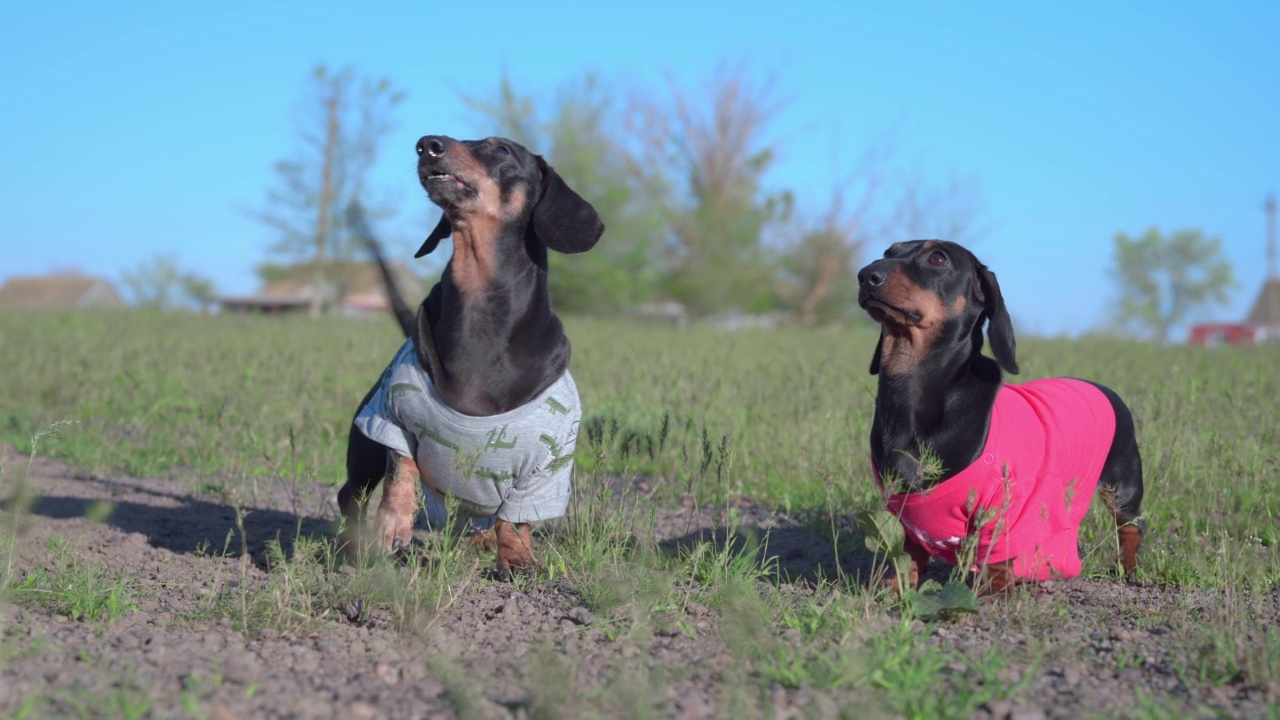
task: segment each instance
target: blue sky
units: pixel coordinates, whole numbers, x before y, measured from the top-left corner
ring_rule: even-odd
[[[505,70],[526,91],[541,96],[591,70],[620,87],[660,82],[665,72],[692,86],[722,63],[744,60],[759,73],[772,73],[787,103],[769,133],[781,155],[767,183],[795,190],[802,206],[826,199],[836,172],[848,172],[865,146],[892,131],[894,160],[938,180],[952,171],[977,177],[993,229],[975,250],[997,273],[1021,332],[1080,333],[1102,322],[1113,290],[1106,269],[1115,232],[1195,227],[1222,238],[1240,283],[1230,304],[1212,313],[1222,319],[1242,318],[1265,276],[1263,199],[1280,181],[1280,4],[1261,3],[861,3],[658,2],[641,3],[175,3],[5,3],[0,12],[5,41],[0,47],[0,277],[72,269],[118,277],[159,253],[176,253],[181,264],[211,277],[222,292],[251,292],[272,235],[243,212],[262,204],[274,161],[291,154],[295,116],[310,70],[317,62],[390,77],[407,94],[372,181],[400,199],[401,217],[393,232],[405,246],[430,229],[436,215],[415,183],[413,143],[421,134],[488,135],[458,101],[458,92],[488,93]]]

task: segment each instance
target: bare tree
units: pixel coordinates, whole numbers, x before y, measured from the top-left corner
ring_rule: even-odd
[[[888,244],[907,239],[938,238],[974,245],[990,232],[977,179],[952,172],[942,184],[931,183],[920,171],[898,173],[896,180],[886,180],[888,163],[892,152],[890,136],[871,145],[854,173],[834,187],[831,201],[816,222],[801,227],[794,239],[784,244],[779,293],[800,325],[829,321],[852,312],[857,295],[856,272],[868,242]]]
[[[880,233],[887,244],[898,241],[914,239],[938,239],[951,241],[970,246],[978,243],[991,232],[991,224],[987,217],[980,186],[976,176],[965,176],[951,170],[943,183],[933,183],[918,170],[905,173],[897,183],[899,190],[892,210]]]
[[[780,247],[778,294],[791,313],[795,323],[808,325],[832,321],[854,312],[857,295],[856,273],[866,245],[874,231],[876,203],[882,195],[884,171],[893,152],[888,136],[869,145],[853,171],[833,185],[828,203],[813,219],[791,224],[790,232]],[[833,148],[832,157],[838,155]]]
[[[856,264],[860,261],[865,240],[864,224],[869,214],[878,184],[875,178],[861,191],[857,205],[850,208],[847,204],[847,187],[834,188],[829,204],[816,226],[810,226],[795,240],[782,248],[779,279],[779,295],[790,309],[796,324],[812,324],[829,321],[847,314],[857,296]]]
[[[159,254],[135,268],[124,272],[122,279],[129,292],[131,302],[138,307],[166,311],[196,307],[206,312],[216,296],[213,281],[194,272],[181,270],[175,254]]]
[[[463,92],[459,94],[462,101],[488,125],[496,127],[494,133],[519,143],[536,153],[548,151],[543,146],[546,134],[543,123],[538,115],[536,104],[532,97],[522,94],[518,91],[508,75],[503,74],[497,90],[492,96],[484,97]]]
[[[278,238],[269,251],[295,262],[310,262],[313,274],[311,306],[312,316],[322,313],[335,292],[334,264],[352,259],[359,248],[358,241],[344,232],[343,209],[354,200],[361,199],[373,218],[390,214],[387,209],[367,200],[366,175],[376,161],[379,145],[392,126],[391,111],[403,98],[403,93],[394,89],[388,79],[359,77],[349,68],[334,73],[321,64],[313,70],[310,85],[297,122],[300,147],[293,157],[276,162],[277,185],[268,190],[265,207],[250,215],[278,232]]]
[[[788,217],[794,201],[790,192],[766,193],[761,180],[775,158],[764,134],[783,104],[776,99],[772,78],[758,84],[751,81],[744,66],[720,67],[701,91],[689,91],[668,78],[665,94],[635,98],[629,120],[633,168],[665,216],[674,253],[667,284],[669,292],[698,315],[730,308],[750,310],[775,302],[771,266],[762,240],[767,227]]]
[[[891,132],[871,143],[852,174],[833,182],[826,205],[796,209],[792,191],[768,188],[765,179],[777,156],[769,128],[786,103],[778,98],[773,77],[752,75],[742,64],[721,66],[698,86],[683,85],[669,76],[658,89],[634,89],[620,124],[612,102],[616,95],[588,74],[581,83],[564,83],[553,103],[522,94],[506,76],[491,96],[461,95],[490,132],[505,135],[547,154],[562,175],[600,210],[609,231],[599,250],[574,259],[554,257],[553,296],[569,310],[609,313],[653,296],[656,287],[698,317],[730,310],[750,312],[787,309],[798,323],[818,323],[856,312],[856,270],[867,242],[937,236],[972,244],[988,232],[976,179],[952,173],[943,184],[932,183],[921,173],[890,174]]]

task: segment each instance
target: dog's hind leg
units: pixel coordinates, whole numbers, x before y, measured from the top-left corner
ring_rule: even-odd
[[[1126,481],[1116,482],[1107,482],[1105,476],[1100,483],[1103,495],[1115,519],[1117,527],[1120,563],[1126,577],[1131,576],[1136,567],[1139,550],[1145,534],[1145,520],[1142,516],[1141,503],[1143,492],[1141,473],[1141,461],[1135,450],[1132,465],[1133,469],[1125,474]]]
[[[1132,414],[1125,403],[1110,389],[1093,383],[1106,395],[1114,410],[1116,423],[1114,438],[1099,480],[1099,491],[1115,519],[1117,527],[1120,563],[1126,577],[1131,577],[1137,563],[1137,558],[1145,533],[1145,520],[1142,516],[1141,504],[1144,493],[1143,471]]]
[[[352,554],[363,550],[359,541],[369,498],[387,473],[387,448],[368,438],[354,424],[350,427],[347,449],[347,483],[338,491],[338,503],[341,514],[340,546],[343,551]]]

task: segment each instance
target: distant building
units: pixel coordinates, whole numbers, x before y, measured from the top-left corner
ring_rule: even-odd
[[[1190,332],[1189,343],[1193,345],[1212,346],[1225,345],[1244,345],[1266,343],[1280,343],[1280,272],[1277,268],[1277,205],[1275,197],[1271,194],[1265,201],[1268,270],[1266,279],[1252,308],[1242,323],[1209,323],[1193,325]]]
[[[1191,326],[1189,344],[1208,346],[1231,345],[1247,345],[1265,343],[1280,343],[1280,278],[1271,278],[1265,282],[1251,310],[1243,322],[1233,323],[1204,323]]]
[[[1203,323],[1194,325],[1190,329],[1189,344],[1198,346],[1215,347],[1223,345],[1250,345],[1255,343],[1256,332],[1253,326],[1242,323]]]
[[[125,307],[125,303],[111,282],[105,278],[75,274],[58,274],[41,276],[11,276],[0,287],[0,309],[28,311],[82,309],[112,309]]]
[[[317,293],[329,309],[336,307],[344,315],[384,314],[389,312],[390,304],[379,271],[375,263],[348,262],[331,264],[325,271],[326,283],[317,289],[314,268],[309,263],[286,267],[282,277],[265,283],[258,293],[252,295],[219,297],[216,301],[224,312],[277,314],[292,312],[306,312]],[[422,282],[401,262],[391,262],[391,271],[400,292],[410,306],[416,306],[425,295]]]
[[[1267,337],[1273,340],[1280,340],[1280,278],[1272,277],[1266,281],[1245,321],[1265,331]]]

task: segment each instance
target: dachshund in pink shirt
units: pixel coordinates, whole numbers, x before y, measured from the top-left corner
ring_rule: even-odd
[[[1096,492],[1102,497],[1117,523],[1121,568],[1131,578],[1145,529],[1141,511],[1143,492],[1142,466],[1131,411],[1111,389],[1085,380],[1058,378],[1004,385],[1002,372],[1018,374],[1012,324],[994,274],[970,252],[956,243],[924,240],[897,243],[858,273],[860,305],[882,328],[869,372],[880,377],[870,440],[873,471],[886,497],[886,505],[904,525],[912,588],[917,585],[930,556],[956,564],[971,546],[980,589],[996,594],[1019,582],[1074,578],[1081,570],[1078,529]],[[995,358],[982,356],[984,324]]]

